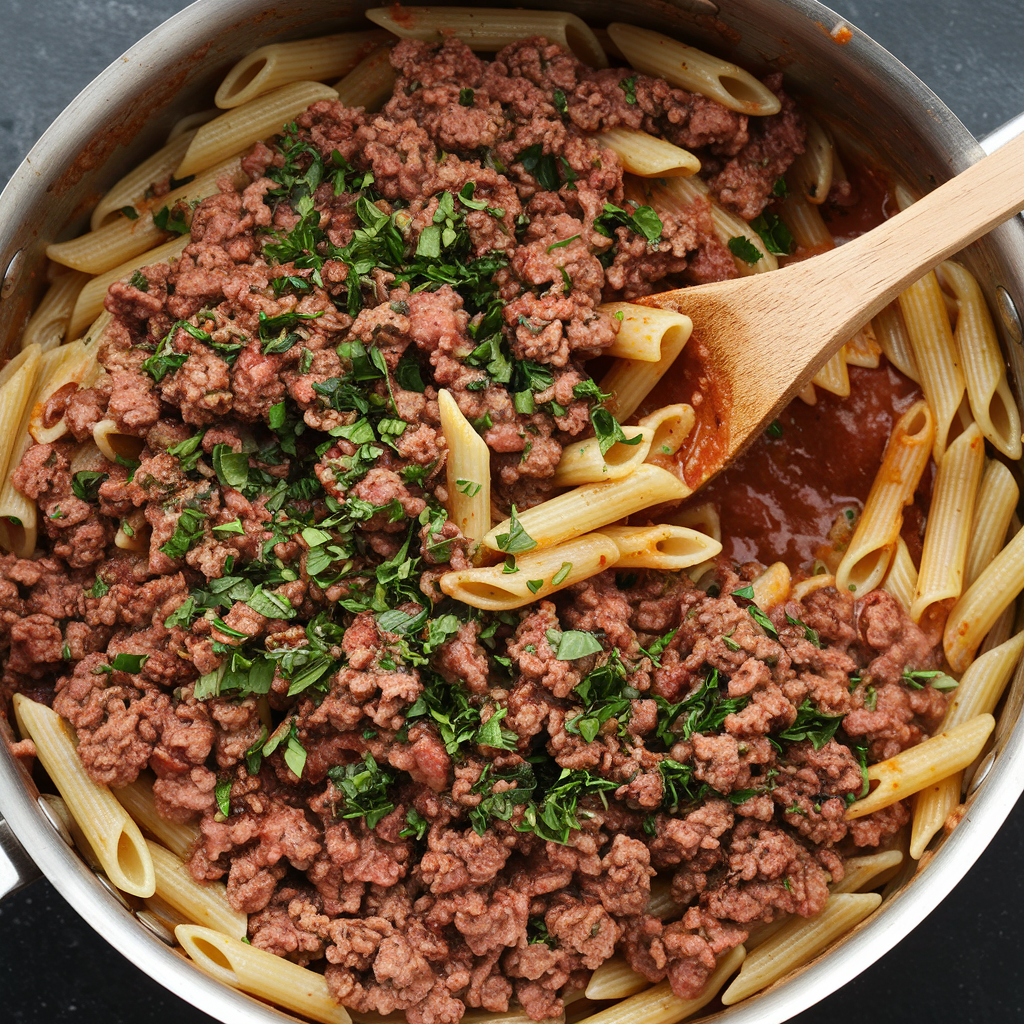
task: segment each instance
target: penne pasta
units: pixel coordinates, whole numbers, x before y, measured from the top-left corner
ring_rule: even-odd
[[[217,117],[199,127],[174,174],[178,179],[196,174],[243,151],[256,142],[270,137],[280,132],[282,128],[318,100],[338,99],[335,90],[321,83],[306,81],[289,84],[241,105]]]
[[[36,376],[10,446],[10,467],[17,466],[34,440],[30,428],[53,393],[66,383],[66,367],[80,360],[78,349],[85,348],[81,342],[48,350],[40,356]],[[30,558],[36,546],[38,509],[35,501],[28,498],[14,486],[12,475],[8,474],[0,484],[0,546],[22,558]]]
[[[220,114],[219,108],[213,107],[185,115],[175,122],[170,131],[167,138],[167,144],[177,141],[181,136],[186,135],[191,139],[196,129],[212,120]]]
[[[31,317],[22,335],[21,347],[25,348],[37,343],[44,352],[61,344],[66,338],[73,309],[79,293],[88,279],[88,275],[72,271],[58,276]]]
[[[226,888],[222,883],[213,882],[202,884],[194,880],[185,862],[165,848],[151,841],[146,842],[153,863],[155,875],[156,896],[172,909],[192,923],[208,927],[235,938],[244,938],[247,930],[247,915],[231,908],[227,901]]]
[[[177,823],[163,817],[157,812],[152,779],[141,776],[136,780],[111,792],[139,826],[156,839],[182,861],[190,857],[199,837],[198,826]]]
[[[0,445],[0,480],[8,480],[16,464],[13,460],[13,445],[26,413],[31,409],[30,403],[39,373],[42,356],[39,345],[32,345],[16,354],[0,371],[0,437],[6,438],[6,443]]]
[[[440,589],[450,597],[476,608],[498,611],[522,607],[601,572],[619,562],[619,549],[613,540],[598,533],[591,534],[510,558],[502,565],[460,570],[444,574],[439,581]]]
[[[899,601],[904,610],[909,612],[916,592],[918,577],[918,573],[903,537],[897,539],[896,549],[881,587]]]
[[[695,414],[693,408],[687,404],[680,403],[662,407],[638,420],[640,428],[653,431],[650,449],[645,461],[653,461],[671,456],[677,452],[692,430],[695,422]]]
[[[891,758],[867,767],[868,780],[880,783],[867,796],[854,802],[847,810],[845,819],[850,820],[865,816],[915,794],[928,786],[961,770],[974,761],[982,749],[995,724],[991,714],[980,714],[967,721],[934,735],[915,746],[909,748]]]
[[[929,406],[920,400],[897,421],[886,447],[881,465],[852,538],[836,572],[836,584],[839,589],[865,593],[877,587],[883,579],[895,553],[903,518],[903,508],[911,502],[933,447],[934,423]]]
[[[597,68],[608,68],[607,58],[593,31],[579,16],[562,11],[495,9],[472,7],[382,7],[365,11],[366,17],[400,38],[439,41],[450,35],[460,39],[473,49],[482,52],[496,52],[509,44],[531,36],[542,36],[575,54],[583,62]]]
[[[455,400],[447,390],[442,389],[438,394],[441,425],[448,448],[446,465],[449,514],[464,536],[478,542],[491,527],[490,453],[487,445],[461,412]]]
[[[700,995],[692,999],[682,999],[674,995],[668,981],[664,981],[584,1019],[583,1024],[667,1024],[675,1024],[691,1016],[714,999],[725,983],[739,968],[747,954],[744,946],[738,945],[724,954],[708,978]]]
[[[80,292],[70,319],[68,333],[70,337],[77,338],[85,328],[104,312],[103,304],[109,286],[115,282],[127,278],[138,269],[145,266],[166,262],[178,258],[192,239],[186,235],[167,242],[148,252],[134,257],[127,262],[101,274],[88,282]]]
[[[345,1008],[333,998],[323,976],[275,955],[209,928],[193,925],[180,925],[175,930],[175,937],[188,956],[205,972],[221,982],[323,1024],[349,1024],[351,1018]]]
[[[849,858],[844,863],[845,873],[843,879],[831,886],[831,892],[835,894],[865,892],[884,883],[883,876],[899,866],[904,860],[903,851],[896,849],[892,849],[858,857]]]
[[[949,614],[943,636],[943,645],[947,660],[954,672],[962,673],[966,670],[985,637],[1004,611],[1024,588],[1024,530],[1018,530],[1014,536],[962,595]]]
[[[169,139],[167,144],[117,182],[102,198],[93,211],[90,220],[90,231],[96,231],[107,224],[120,219],[119,215],[127,206],[135,210],[153,184],[170,178],[187,150],[193,134],[190,129],[180,132]]]
[[[973,275],[956,263],[947,260],[936,272],[940,282],[956,296],[958,308],[954,341],[965,380],[972,413],[986,439],[999,451],[1011,459],[1020,459],[1022,452],[1020,414],[1008,384],[1005,359],[1001,351],[994,323],[981,289]]]
[[[632,66],[643,73],[664,79],[672,84],[715,100],[730,109],[747,115],[764,116],[778,113],[781,108],[780,99],[750,73],[736,65],[654,31],[619,22],[608,25],[608,34]]]
[[[718,541],[722,540],[721,522],[718,510],[712,502],[706,502],[696,505],[692,505],[682,509],[670,511],[660,516],[663,521],[696,530]]]
[[[370,112],[378,110],[391,95],[398,77],[390,62],[391,46],[382,47],[365,57],[344,77],[338,81],[333,86],[337,92],[339,102],[348,107],[361,107]]]
[[[789,597],[791,589],[791,574],[789,569],[783,562],[776,562],[771,565],[754,580],[751,585],[754,593],[753,603],[763,610],[784,604]]]
[[[929,613],[940,613],[961,594],[967,552],[973,527],[974,507],[984,465],[984,440],[977,425],[972,425],[949,446],[938,469],[931,502],[914,600],[909,611],[915,622],[922,622]]]
[[[671,310],[625,302],[615,302],[600,304],[596,310],[618,320],[618,329],[614,342],[603,351],[605,355],[637,361],[656,363],[661,359],[663,346],[672,344],[671,337],[676,334],[684,335],[684,344],[692,330],[692,321],[684,315]]]
[[[518,551],[527,551],[534,547],[543,547],[580,536],[608,525],[637,512],[665,502],[681,500],[689,494],[689,490],[679,478],[659,467],[643,464],[627,477],[602,483],[584,485],[530,508],[518,517],[515,532],[510,518],[493,527],[483,540],[483,544],[495,552],[517,553],[514,546],[520,544]]]
[[[794,918],[758,947],[745,959],[737,977],[722,995],[723,1005],[730,1006],[752,995],[778,980],[791,970],[808,962],[870,914],[881,904],[882,896],[874,893],[848,893],[830,896],[823,910],[811,919]]]
[[[791,600],[802,601],[812,593],[820,589],[835,587],[835,577],[826,573],[820,573],[793,584],[790,593]]]
[[[689,151],[643,131],[622,127],[614,127],[591,136],[593,140],[616,153],[625,171],[644,178],[662,178],[695,174],[700,168],[700,161]]]
[[[585,990],[585,997],[595,1001],[622,999],[642,991],[650,987],[651,983],[648,979],[634,971],[621,956],[616,955],[605,961],[594,971]]]
[[[685,210],[695,203],[708,202],[712,226],[716,236],[726,248],[732,239],[741,238],[754,247],[762,255],[752,264],[741,258],[734,256],[734,262],[740,274],[746,276],[778,269],[778,261],[775,255],[769,252],[763,239],[741,218],[725,209],[714,198],[702,180],[696,177],[676,176],[650,186],[649,200],[656,208],[668,211]]]
[[[940,464],[946,449],[951,428],[965,390],[965,384],[943,300],[936,276],[933,271],[910,286],[899,297],[899,303],[921,377],[921,387],[935,420],[934,456],[936,464]]]
[[[1024,651],[1024,631],[978,657],[965,671],[949,705],[942,727],[946,730],[969,721],[979,715],[993,713]],[[958,771],[920,792],[915,802],[910,848],[911,858],[919,859],[932,838],[942,827],[960,800],[962,772]]]
[[[792,190],[813,204],[820,205],[825,202],[831,189],[833,176],[833,145],[826,131],[815,118],[805,113],[804,118],[807,130],[804,152],[797,157],[786,172],[786,182]]]
[[[819,211],[804,195],[791,190],[787,195],[778,201],[780,216],[799,247],[814,252],[828,251],[835,247],[834,240]]]
[[[273,90],[297,81],[325,81],[348,73],[371,52],[380,48],[389,38],[387,33],[379,30],[368,30],[267,45],[248,54],[235,64],[225,77],[214,98],[217,108],[231,109]]]
[[[133,435],[120,433],[114,420],[105,419],[96,423],[93,428],[93,439],[97,446],[104,456],[112,462],[116,462],[119,457],[123,459],[138,459],[144,445],[143,440]]]
[[[33,398],[31,414],[28,423],[28,432],[35,443],[51,443],[65,437],[68,431],[64,411],[61,405],[51,411],[47,401],[57,392],[69,385],[74,385],[76,389],[92,382],[99,376],[101,369],[96,359],[96,346],[79,340],[54,351],[55,358],[53,365],[40,374],[41,384]]]
[[[685,316],[686,324],[680,324],[665,333],[662,342],[662,356],[657,362],[652,362],[627,359],[617,360],[601,381],[601,390],[611,395],[605,405],[621,422],[630,418],[662,377],[666,374],[684,347],[692,331],[692,322]]]
[[[875,368],[879,366],[882,351],[871,323],[864,326],[849,342],[844,345],[842,350],[844,359],[847,364],[867,368]]]
[[[20,693],[13,697],[14,712],[23,737],[33,739],[40,763],[58,790],[96,855],[110,881],[118,888],[131,895],[146,898],[155,893],[155,875],[152,860],[138,826],[114,797],[108,787],[98,785],[89,778],[78,756],[71,728],[62,718],[48,707],[30,700]]]
[[[882,351],[893,366],[913,381],[920,383],[920,372],[898,302],[893,302],[882,309],[872,321],[872,326]]]
[[[1003,547],[1019,497],[1019,488],[1010,471],[1002,462],[992,459],[986,466],[977,495],[964,574],[964,589],[970,587]]]
[[[52,244],[46,248],[48,257],[58,263],[94,275],[102,274],[161,244],[167,237],[168,231],[157,224],[153,217],[173,209],[177,203],[194,203],[218,192],[218,182],[229,177],[233,185],[246,183],[248,179],[241,170],[240,157],[234,156],[201,173],[187,184],[149,204],[149,208],[139,210],[135,219],[120,218],[97,230],[67,241]],[[187,230],[180,233],[184,238],[188,235]]]
[[[654,431],[640,426],[626,426],[621,428],[626,440],[614,442],[602,456],[597,438],[591,438],[565,446],[551,481],[560,486],[574,486],[586,483],[594,483],[626,477],[647,459]]]
[[[661,920],[667,920],[675,916],[679,916],[684,908],[680,903],[676,902],[671,893],[671,883],[669,879],[656,877],[651,880],[650,895],[645,912],[650,915]]]
[[[636,526],[610,526],[602,528],[598,533],[613,540],[619,551],[617,565],[623,568],[645,568],[669,570],[681,570],[715,557],[721,552],[722,545],[719,541],[690,529],[673,525],[664,524],[650,527]]]

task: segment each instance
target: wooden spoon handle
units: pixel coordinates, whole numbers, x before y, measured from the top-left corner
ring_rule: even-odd
[[[1020,136],[929,193],[913,205],[859,238],[795,267],[826,287],[833,305],[828,329],[822,332],[822,361],[910,284],[939,263],[1024,208],[1024,134]]]

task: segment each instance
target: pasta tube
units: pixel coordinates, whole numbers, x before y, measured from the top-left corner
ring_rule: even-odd
[[[61,344],[66,337],[71,315],[79,293],[88,279],[87,274],[72,272],[62,273],[52,284],[30,319],[22,335],[21,348],[37,343],[44,352]]]
[[[340,102],[347,107],[361,107],[370,112],[378,110],[391,95],[398,77],[390,62],[391,46],[383,47],[368,55],[345,76],[334,84]]]
[[[651,886],[650,895],[645,912],[662,920],[666,920],[681,913],[683,907],[671,895],[671,883],[667,878],[656,878],[651,879]]]
[[[880,467],[853,536],[835,575],[838,589],[864,593],[876,588],[884,577],[895,552],[903,517],[903,507],[911,502],[933,446],[934,422],[928,404],[919,400],[897,421],[886,447]]]
[[[844,862],[845,873],[843,879],[831,888],[833,894],[862,892],[882,884],[881,876],[899,866],[904,860],[903,852],[897,849],[893,849],[859,857],[850,858]]]
[[[592,29],[577,15],[561,11],[496,9],[473,7],[382,7],[365,11],[369,19],[400,38],[440,41],[447,36],[454,36],[479,52],[495,52],[512,43],[531,36],[542,36],[573,53],[583,62],[597,68],[608,68],[607,57]]]
[[[992,714],[1024,650],[1024,631],[977,658],[965,671],[956,690],[943,722],[943,729],[949,729],[962,724],[981,714]],[[915,802],[910,851],[911,858],[919,859],[932,838],[941,828],[959,802],[963,773],[958,771],[920,792]]]
[[[1018,530],[1014,537],[996,556],[960,598],[948,616],[943,637],[943,645],[947,660],[953,670],[962,673],[966,670],[982,641],[1003,612],[1024,587],[1024,530]]]
[[[881,587],[898,601],[905,611],[909,612],[916,592],[918,577],[918,571],[914,564],[906,544],[902,537],[899,537],[892,560]]]
[[[673,455],[681,446],[694,427],[695,413],[691,406],[681,403],[662,407],[639,420],[639,426],[653,431],[650,449],[645,461],[649,461]]]
[[[438,395],[441,425],[448,448],[446,464],[449,514],[464,536],[478,542],[491,526],[490,465],[490,452],[485,442],[468,421],[449,392],[442,389]]]
[[[231,109],[268,92],[297,81],[325,81],[348,73],[369,53],[379,48],[389,39],[387,33],[377,30],[368,30],[267,45],[249,53],[232,67],[217,90],[214,102],[219,109]]]
[[[154,221],[154,214],[171,209],[179,202],[195,202],[216,194],[220,180],[229,176],[233,183],[240,184],[247,180],[240,167],[240,157],[234,156],[201,173],[187,184],[151,203],[150,208],[139,211],[136,219],[120,218],[97,230],[67,241],[53,244],[47,247],[47,256],[56,262],[93,275],[101,274],[128,261],[160,244],[169,233]]]
[[[52,365],[39,375],[42,383],[34,399],[28,426],[28,432],[36,443],[51,443],[65,437],[68,431],[64,413],[57,418],[47,408],[47,402],[59,389],[70,384],[81,386],[92,382],[100,374],[101,368],[96,358],[96,346],[79,340],[63,346],[52,352],[57,357]]]
[[[964,569],[973,523],[975,502],[984,464],[984,440],[977,425],[973,424],[950,445],[938,469],[928,519],[915,595],[910,613],[915,622],[921,622],[927,613],[958,597],[962,591]]]
[[[103,197],[92,212],[89,230],[94,231],[117,219],[118,213],[126,207],[136,207],[153,184],[169,178],[184,156],[192,137],[192,131],[184,131],[168,141],[166,145],[118,181]]]
[[[754,595],[754,603],[763,610],[781,605],[788,599],[791,589],[791,574],[789,569],[783,562],[776,562],[765,569],[751,584]]]
[[[689,151],[643,131],[622,127],[614,127],[590,137],[595,141],[616,153],[625,171],[644,178],[660,178],[695,174],[700,168],[700,160]]]
[[[702,180],[697,177],[676,176],[658,184],[650,186],[650,202],[657,208],[668,212],[685,210],[695,202],[708,202],[713,230],[720,242],[727,247],[733,238],[742,238],[760,253],[760,258],[752,264],[738,257],[733,258],[739,273],[744,276],[778,269],[777,257],[769,252],[763,240],[743,219],[725,209],[714,198]]]
[[[688,338],[692,330],[692,322],[689,317],[671,310],[625,302],[615,302],[598,305],[597,310],[619,320],[618,332],[612,344],[604,350],[604,354],[636,361],[656,363],[661,359],[663,347],[673,333],[682,333]]]
[[[843,347],[843,356],[847,364],[867,368],[876,368],[880,365],[881,347],[870,323],[864,327],[848,342]]]
[[[667,570],[680,570],[705,561],[718,555],[722,547],[720,542],[696,531],[673,525],[663,524],[649,527],[611,526],[602,528],[598,533],[613,540],[619,551],[617,565],[623,568],[647,568]]]
[[[833,145],[826,131],[816,119],[805,113],[804,118],[807,130],[804,153],[798,156],[786,172],[786,180],[791,189],[808,200],[811,204],[819,205],[825,202],[832,187],[833,171]]]
[[[868,780],[880,783],[867,796],[853,803],[846,812],[846,819],[850,820],[865,816],[915,794],[935,782],[961,770],[974,761],[981,751],[995,724],[992,714],[980,714],[967,721],[943,731],[889,759],[870,766],[867,770]]]
[[[156,890],[156,895],[170,907],[190,922],[209,927],[235,938],[244,938],[247,930],[247,915],[231,908],[227,901],[226,887],[220,883],[201,884],[195,881],[185,863],[177,856],[158,844],[147,840],[147,846],[154,865]]]
[[[440,577],[439,586],[445,594],[472,607],[497,611],[521,607],[597,574],[617,563],[620,551],[613,539],[594,533],[506,560],[505,564],[450,572]]]
[[[625,998],[651,987],[651,981],[634,971],[622,956],[613,956],[601,964],[594,972],[585,990],[586,998],[599,1001]]]
[[[874,911],[882,901],[881,895],[873,893],[858,894],[842,894],[830,896],[823,910],[813,918],[806,919],[798,917],[789,921],[770,938],[752,951],[743,963],[738,976],[722,995],[723,1004],[730,1006],[772,984],[791,970],[810,960]]]
[[[907,288],[899,297],[899,303],[920,373],[922,390],[935,419],[934,458],[939,465],[944,455],[951,426],[965,391],[965,383],[941,292],[935,273],[931,272]]]
[[[710,502],[705,502],[700,504],[668,512],[660,516],[663,521],[692,529],[711,537],[718,541],[722,539],[720,514],[714,504]]]
[[[668,371],[684,347],[692,331],[692,321],[684,316],[685,323],[667,331],[663,337],[661,358],[656,362],[652,362],[624,359],[616,361],[601,381],[601,390],[612,394],[606,405],[621,422],[630,418],[646,397]]]
[[[203,971],[225,984],[310,1019],[328,1024],[350,1024],[351,1018],[343,1006],[333,999],[323,976],[275,955],[209,928],[193,925],[179,925],[175,930],[175,936],[186,953]]]
[[[551,481],[558,486],[574,486],[586,483],[594,483],[626,477],[645,461],[650,450],[654,430],[637,426],[626,426],[621,429],[627,441],[617,441],[602,455],[596,437],[566,445]],[[635,443],[628,443],[638,439]]]
[[[964,588],[970,587],[1003,546],[1010,526],[1010,522],[1019,498],[1019,488],[1010,471],[1002,462],[992,459],[986,466],[975,503],[975,509],[964,575]]]
[[[687,1000],[681,999],[673,994],[669,982],[665,981],[585,1018],[579,1024],[674,1024],[691,1016],[714,999],[725,983],[743,962],[747,954],[745,947],[740,945],[723,954],[716,967],[709,977],[699,996]]]
[[[153,863],[139,828],[114,797],[108,787],[95,784],[88,776],[78,756],[72,731],[60,716],[44,705],[32,701],[21,694],[15,694],[13,700],[14,710],[22,735],[34,741],[40,763],[56,786],[112,883],[126,893],[143,898],[154,895],[156,885]]]
[[[254,143],[280,132],[284,126],[317,100],[338,99],[335,90],[321,83],[305,81],[289,84],[224,113],[203,125],[198,129],[174,174],[177,179],[196,174],[246,149]]]
[[[901,372],[913,381],[920,383],[920,372],[898,302],[893,302],[881,310],[872,322],[876,337],[886,358]]]
[[[105,419],[96,423],[93,428],[93,439],[99,449],[107,459],[113,462],[117,461],[118,457],[126,459],[137,459],[145,443],[143,439],[132,435],[121,433],[117,428],[115,421],[110,419]]]
[[[988,305],[977,281],[966,269],[950,260],[938,267],[937,277],[956,297],[959,308],[954,335],[956,349],[964,375],[972,413],[986,439],[998,450],[1011,459],[1020,459],[1022,451],[1020,414],[1008,384],[1006,366]]]
[[[763,116],[778,113],[781,108],[779,98],[745,69],[657,32],[622,23],[608,25],[609,36],[634,68],[646,74],[661,78],[679,87],[708,97],[735,111],[749,115]]]
[[[86,284],[79,295],[72,313],[68,332],[70,337],[75,338],[104,311],[103,305],[107,290],[115,282],[127,278],[138,269],[142,267],[170,261],[180,256],[185,248],[191,241],[190,236],[186,235],[170,241],[144,254],[133,257],[128,261],[95,277]]]
[[[0,372],[0,437],[4,438],[6,443],[0,445],[0,480],[7,480],[15,466],[13,459],[15,442],[26,411],[30,411],[31,399],[38,376],[42,357],[39,345],[32,345],[16,354]]]
[[[152,779],[141,776],[135,781],[112,791],[115,797],[138,824],[181,860],[188,860],[199,837],[198,826],[175,823],[161,816],[156,809]]]
[[[602,483],[585,485],[546,501],[524,512],[518,517],[515,531],[509,518],[492,528],[483,540],[483,544],[495,552],[516,553],[514,546],[519,543],[519,551],[527,551],[534,547],[543,547],[580,536],[663,502],[680,500],[690,493],[685,484],[668,471],[649,464],[643,464],[627,477]]]

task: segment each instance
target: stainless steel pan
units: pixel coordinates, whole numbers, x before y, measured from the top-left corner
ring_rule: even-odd
[[[200,0],[146,37],[81,93],[39,141],[0,197],[0,350],[9,351],[43,287],[44,245],[82,228],[90,204],[129,167],[156,148],[180,113],[205,107],[224,72],[240,55],[268,42],[360,26],[363,4],[306,0],[280,3],[271,12],[254,0]],[[803,103],[844,128],[866,154],[919,191],[959,171],[982,155],[977,143],[936,96],[892,56],[857,30],[847,45],[838,45],[828,34],[842,19],[813,0],[637,0],[630,9],[636,23],[670,31],[755,68],[779,67]],[[997,735],[995,749],[974,777],[966,816],[954,833],[927,855],[931,861],[843,945],[773,990],[719,1015],[733,1024],[769,1024],[788,1018],[826,996],[880,957],[920,922],[966,873],[996,832],[1024,788],[1024,673],[1018,670]],[[157,981],[223,1022],[272,1022],[292,1018],[212,981],[171,950],[157,932],[147,929],[65,841],[33,784],[0,744],[0,899],[42,873],[97,932]],[[1024,342],[1018,308],[1024,310],[1024,223],[1017,219],[971,248],[968,261],[1004,322],[1004,344],[1018,395],[1024,382]],[[558,3],[598,25],[623,18],[621,5],[605,0]],[[9,734],[9,725],[0,719],[0,736]],[[1003,134],[1024,129],[1020,121]]]

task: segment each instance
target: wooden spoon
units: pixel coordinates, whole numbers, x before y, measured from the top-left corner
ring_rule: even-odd
[[[687,482],[696,489],[746,448],[857,330],[909,285],[948,257],[1024,207],[1024,138],[1023,134],[869,232],[833,250],[773,272],[651,295],[636,301],[682,312],[693,320],[695,334],[709,349],[712,363],[706,370],[720,382],[722,393],[732,396],[720,428],[728,434],[721,459],[701,467],[698,479]]]

